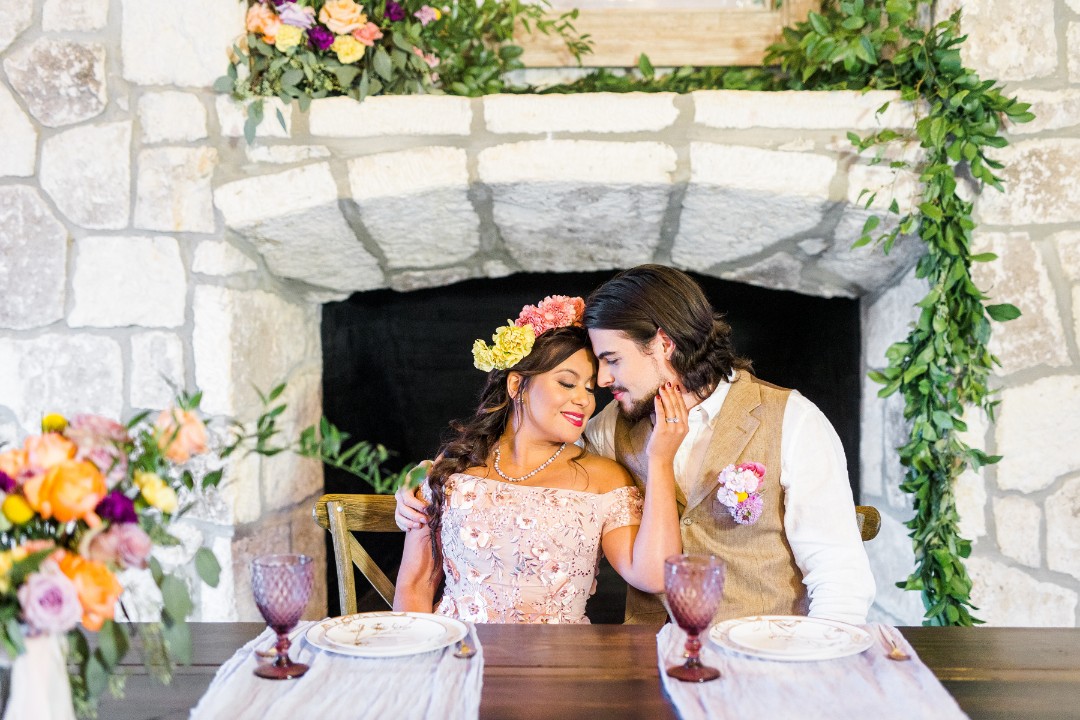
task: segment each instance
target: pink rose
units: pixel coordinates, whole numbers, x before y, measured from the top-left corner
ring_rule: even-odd
[[[161,412],[155,423],[155,433],[159,447],[168,459],[177,463],[185,463],[191,456],[204,453],[207,448],[207,435],[205,426],[196,414],[190,411],[175,408]]]
[[[23,618],[32,629],[41,633],[64,633],[74,628],[79,622],[82,616],[82,609],[77,590],[73,582],[60,572],[52,562],[45,562],[40,571],[30,575],[19,589],[17,595],[23,614]]]
[[[105,532],[93,535],[84,554],[91,560],[103,563],[115,563],[125,568],[145,568],[152,548],[152,543],[147,533],[134,523],[120,523],[112,526]]]
[[[382,38],[383,34],[377,25],[371,22],[369,22],[352,32],[353,37],[365,46],[370,47],[374,45],[374,41]]]
[[[108,533],[116,536],[117,557],[122,565],[129,568],[145,568],[152,548],[151,537],[136,524],[128,523],[122,523],[111,528]]]
[[[36,470],[47,470],[63,462],[74,458],[77,449],[74,443],[57,433],[46,433],[39,436],[31,436],[26,438],[24,445],[27,455],[28,466]]]
[[[103,531],[92,535],[87,546],[80,545],[80,553],[84,555],[91,560],[102,563],[117,563],[119,559],[118,545],[119,537],[110,531]]]

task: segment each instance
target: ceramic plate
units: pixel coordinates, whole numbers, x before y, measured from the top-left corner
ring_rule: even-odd
[[[468,628],[458,620],[430,614],[418,613],[372,612],[331,618],[312,625],[305,634],[305,638],[314,646],[336,653],[362,657],[393,657],[421,653],[443,648],[464,638]]]
[[[862,652],[874,643],[869,633],[856,626],[840,622],[799,616],[756,616],[729,620],[718,624],[711,629],[709,635],[712,641],[725,649],[765,659],[787,661],[806,661],[838,658]]]

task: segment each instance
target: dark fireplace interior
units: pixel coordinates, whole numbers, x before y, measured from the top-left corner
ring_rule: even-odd
[[[519,309],[550,294],[586,295],[613,274],[601,273],[521,274],[499,279],[481,279],[433,289],[402,293],[388,290],[360,293],[346,300],[324,305],[322,319],[324,412],[329,419],[354,439],[381,443],[397,453],[389,464],[391,469],[434,456],[450,420],[471,413],[484,376],[472,366],[471,345],[476,338],[488,339],[496,327],[517,316]],[[845,448],[854,497],[859,498],[860,317],[858,300],[828,299],[766,289],[695,275],[717,310],[722,311],[733,328],[737,351],[753,361],[755,374],[768,381],[798,390],[819,406],[835,427]],[[595,596],[590,600],[588,614],[592,622],[622,622],[625,584],[604,562]],[[403,534],[374,534],[358,539],[392,578],[401,554]],[[363,481],[327,467],[326,492],[364,493],[372,490]],[[362,576],[357,574],[358,610],[386,609]],[[338,607],[336,577],[332,561],[327,567],[330,613]],[[598,409],[610,402],[610,395],[597,393]]]

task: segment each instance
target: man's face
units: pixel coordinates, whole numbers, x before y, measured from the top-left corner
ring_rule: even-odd
[[[654,409],[654,399],[661,384],[667,381],[672,374],[663,358],[659,336],[654,338],[644,350],[621,330],[589,329],[589,335],[593,350],[599,361],[597,384],[602,387],[610,387],[622,415],[633,422],[648,416]]]

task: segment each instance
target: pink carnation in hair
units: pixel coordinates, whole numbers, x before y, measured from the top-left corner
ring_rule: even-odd
[[[537,305],[528,305],[524,307],[515,323],[519,328],[527,324],[532,325],[535,337],[551,329],[581,324],[584,308],[584,302],[582,298],[559,295],[555,295],[547,297]]]

